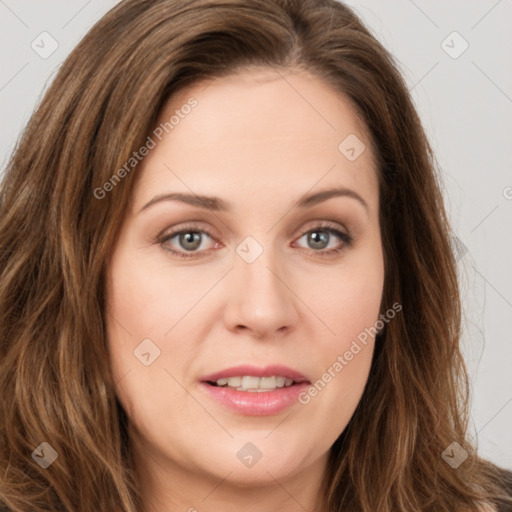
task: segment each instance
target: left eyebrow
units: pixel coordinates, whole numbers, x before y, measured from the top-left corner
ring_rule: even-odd
[[[328,189],[311,194],[302,196],[297,202],[295,206],[302,209],[303,208],[311,207],[334,197],[346,197],[354,199],[360,203],[366,210],[369,214],[369,207],[366,201],[356,192],[354,190],[343,187],[335,188]]]

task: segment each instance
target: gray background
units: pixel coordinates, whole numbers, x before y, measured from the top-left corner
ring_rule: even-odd
[[[464,351],[470,372],[472,392],[472,434],[483,456],[505,467],[512,468],[512,279],[512,148],[511,131],[512,109],[512,0],[435,1],[417,0],[348,0],[348,4],[354,8],[377,37],[398,60],[437,157],[442,174],[446,202],[454,230],[464,303]],[[17,138],[61,63],[96,20],[118,2],[114,0],[0,0],[0,165],[3,170]],[[43,58],[30,46],[39,44],[39,52],[50,51],[52,42],[48,37],[39,35],[46,30],[59,46],[50,56]]]

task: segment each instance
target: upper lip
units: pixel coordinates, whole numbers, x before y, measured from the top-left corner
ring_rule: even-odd
[[[258,367],[250,365],[241,365],[229,368],[205,376],[200,379],[204,382],[214,382],[219,379],[240,376],[250,376],[263,377],[280,376],[291,379],[296,383],[303,382],[309,382],[307,378],[300,372],[283,365],[271,365],[263,367]]]

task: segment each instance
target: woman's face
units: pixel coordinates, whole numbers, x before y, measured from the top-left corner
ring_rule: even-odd
[[[117,394],[130,420],[135,452],[141,465],[162,475],[172,471],[250,486],[323,469],[329,449],[345,428],[360,399],[369,373],[374,341],[370,334],[363,345],[357,338],[378,320],[384,280],[384,271],[378,213],[378,186],[374,157],[366,131],[345,98],[319,80],[301,72],[255,69],[184,89],[168,101],[148,144],[148,153],[137,169],[137,184],[108,267],[106,316],[109,348]]]

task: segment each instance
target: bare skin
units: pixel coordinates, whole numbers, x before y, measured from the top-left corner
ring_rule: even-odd
[[[254,416],[234,412],[206,395],[200,381],[203,376],[233,366],[282,364],[303,373],[313,384],[350,348],[358,335],[378,321],[384,281],[384,269],[378,211],[379,203],[377,172],[369,138],[347,98],[317,79],[302,72],[257,69],[193,86],[174,95],[162,111],[159,123],[167,121],[192,96],[199,104],[146,156],[137,170],[137,182],[107,272],[107,322],[109,346],[117,394],[130,419],[131,436],[146,512],[235,512],[298,512],[319,510],[319,491],[330,447],[346,427],[362,395],[368,376],[375,338],[354,355],[307,404],[297,403],[277,414]],[[173,192],[217,196],[232,206],[228,211],[211,211],[177,201],[163,199],[143,208],[153,198]],[[343,186],[361,197],[367,205],[348,195],[332,197],[306,208],[292,207],[301,196]],[[151,339],[161,354],[147,367],[133,353],[143,339]],[[337,147],[351,133],[367,147],[353,162]],[[235,250],[249,235],[263,252],[250,264]],[[236,454],[249,442],[263,455],[257,463],[248,468]],[[166,236],[183,228],[187,233],[201,233],[198,248],[193,250],[178,235]],[[349,234],[354,240],[349,244],[324,226]],[[170,250],[194,255],[181,259]],[[321,256],[338,247],[340,252]]]

